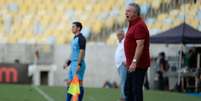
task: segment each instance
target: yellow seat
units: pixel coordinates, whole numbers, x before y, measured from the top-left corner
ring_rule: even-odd
[[[160,7],[161,1],[162,0],[154,0],[156,1],[152,2],[152,7],[156,9],[158,9]]]
[[[116,37],[116,35],[117,34],[113,33],[112,34],[111,33],[109,37],[106,42],[106,43],[110,45],[114,45],[118,43],[118,41]]]
[[[45,42],[48,38],[48,37],[53,35],[57,36],[60,35],[63,37],[56,37],[58,38],[57,43],[62,44],[70,41],[73,35],[74,34],[70,34],[71,32],[71,22],[73,22],[73,20],[77,20],[82,21],[82,22],[85,28],[86,27],[90,28],[91,33],[95,33],[97,34],[101,33],[102,29],[105,27],[112,30],[114,25],[114,24],[118,24],[123,25],[125,22],[125,18],[124,14],[125,10],[125,1],[123,0],[118,0],[118,2],[115,0],[94,0],[96,1],[90,0],[82,0],[78,2],[75,0],[58,0],[54,1],[50,0],[0,0],[0,7],[2,7],[0,11],[1,11],[3,15],[11,15],[12,18],[11,31],[7,33],[5,33],[5,25],[4,23],[0,24],[0,33],[8,34],[12,33],[13,38],[9,38],[11,37],[9,35],[5,35],[9,41],[11,43],[15,43],[22,40],[25,41],[30,42],[28,41],[35,42]],[[19,9],[15,12],[10,12],[7,7],[8,6],[3,6],[11,3],[15,3],[17,4]],[[37,35],[34,33],[34,29],[36,25],[36,23],[40,23],[42,27],[42,31],[41,35]],[[110,15],[112,11],[115,7],[119,13],[119,16],[115,16],[115,17]],[[146,3],[146,1],[142,0],[136,0],[143,3]],[[103,20],[98,18],[98,17],[102,16],[105,15]],[[3,22],[4,18],[0,17],[0,22]],[[70,15],[69,11],[72,10],[72,14],[71,17]],[[65,33],[67,34],[62,34]]]

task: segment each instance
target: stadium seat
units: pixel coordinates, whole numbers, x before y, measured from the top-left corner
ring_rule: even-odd
[[[82,0],[78,2],[74,0],[13,0],[0,0],[0,22],[4,22],[0,24],[0,39],[5,39],[0,42],[13,43],[23,42],[26,43],[43,43],[43,42],[47,43],[64,44],[70,41],[73,35],[70,35],[71,31],[71,23],[76,20],[81,21],[84,25],[90,32],[87,32],[97,36],[104,31],[104,28],[114,30],[116,25],[124,26],[126,22],[124,12],[125,14],[125,0],[118,0],[118,2],[115,0]],[[166,30],[181,23],[184,19],[184,15],[187,23],[188,23],[195,27],[200,29],[201,21],[201,8],[200,10],[201,3],[191,3],[183,4],[179,7],[170,9],[168,12],[160,12],[160,7],[162,3],[171,4],[171,0],[157,0],[153,2],[153,0],[134,0],[141,5],[142,12],[144,15],[148,14],[150,9],[154,9],[159,11],[156,16],[152,16],[148,15],[145,19],[151,18],[153,20],[147,20],[146,22],[150,30],[156,30],[152,32],[157,32],[161,31]],[[184,11],[184,7],[187,14],[181,13]]]

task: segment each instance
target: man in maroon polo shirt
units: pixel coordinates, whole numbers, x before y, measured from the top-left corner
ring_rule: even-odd
[[[138,4],[134,3],[130,3],[126,9],[126,13],[125,14],[127,19],[129,23],[129,25],[127,33],[126,33],[124,46],[126,59],[126,64],[128,68],[128,70],[126,82],[125,87],[126,101],[143,101],[143,91],[142,89],[145,75],[147,70],[150,65],[149,45],[149,32],[147,27],[143,20],[140,16],[140,8]]]

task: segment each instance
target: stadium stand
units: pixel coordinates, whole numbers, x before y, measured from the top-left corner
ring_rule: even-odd
[[[136,0],[135,2],[139,3],[141,6],[142,13],[150,31],[150,35],[153,35],[169,29],[174,27],[184,22],[191,25],[192,26],[196,29],[200,30],[201,32],[201,2],[195,0],[193,3],[193,0],[190,2],[182,2],[182,0],[174,0],[179,2],[176,3],[179,3],[180,6],[176,5],[178,6],[174,8],[169,8],[162,6],[164,7],[163,9],[159,8],[160,6],[161,5],[165,3],[168,5],[174,5],[175,2],[169,2],[172,0],[155,0],[158,2],[152,2],[152,0]],[[110,36],[107,41],[108,44],[115,44],[117,41],[116,37],[114,35],[110,35]],[[155,12],[159,12],[155,14],[156,15],[150,14],[151,11],[151,13]],[[145,7],[146,6],[148,7]],[[164,11],[161,11],[162,10]],[[147,13],[144,13],[145,12]]]
[[[85,26],[84,31],[87,37],[91,32],[95,35],[100,33],[104,27],[111,29],[115,23],[124,23],[124,15],[122,14],[124,11],[124,0],[119,0],[117,3],[116,0],[108,0],[110,1],[104,0],[75,0],[1,0],[0,5],[1,9],[0,10],[0,35],[1,43],[52,43],[63,44],[67,42],[72,38],[71,29],[71,23],[76,20],[82,21]]]
[[[101,40],[101,38],[108,43],[112,44],[116,42],[115,36],[110,33],[114,33],[116,29],[124,27],[126,23],[124,14],[126,2],[127,0],[88,0],[46,0],[0,0],[0,43],[9,43],[13,44],[18,43],[31,43],[54,44],[61,44],[68,43],[72,37],[71,30],[71,23],[74,21],[79,20],[85,25],[83,31],[86,37],[93,41]],[[151,35],[164,31],[177,25],[181,23],[185,20],[185,22],[191,25],[195,28],[201,30],[201,2],[198,0],[155,0],[154,2],[151,0],[134,0],[134,2],[139,3],[141,6],[142,13],[150,30]]]

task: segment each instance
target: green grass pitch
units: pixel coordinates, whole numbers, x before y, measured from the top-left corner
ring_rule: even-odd
[[[0,101],[47,101],[43,96],[39,94],[37,90],[32,86],[28,85],[12,85],[0,84]],[[144,91],[144,101],[201,101],[201,97],[192,96],[184,94],[168,92],[152,91]],[[95,88],[85,88],[85,92],[84,101],[119,101],[119,90],[117,89],[113,89]],[[55,87],[39,86],[39,88],[49,96],[55,100],[53,101],[65,101],[65,88],[63,87]]]

